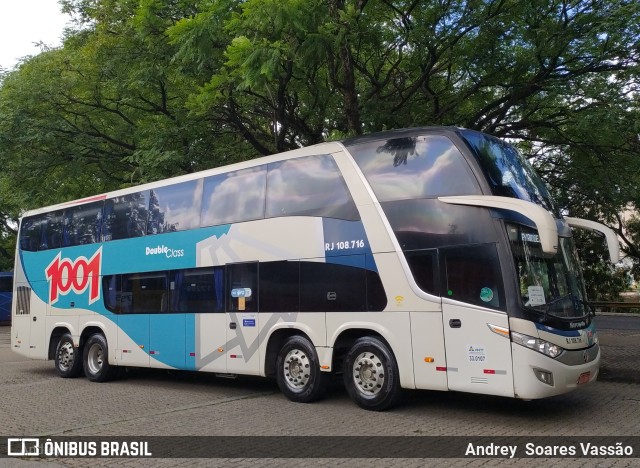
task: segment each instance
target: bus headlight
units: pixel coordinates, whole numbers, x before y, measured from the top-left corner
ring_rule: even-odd
[[[561,354],[564,350],[559,346],[534,337],[514,332],[511,332],[512,341],[521,345],[539,352],[553,358],[555,358]]]

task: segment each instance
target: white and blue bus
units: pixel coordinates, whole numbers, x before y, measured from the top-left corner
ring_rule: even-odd
[[[571,234],[571,225],[605,232],[613,261],[617,261],[618,245],[614,232],[594,222],[563,217],[534,171],[512,146],[488,135],[460,128],[415,128],[326,143],[28,212],[21,219],[15,268],[12,349],[30,358],[54,360],[58,375],[69,378],[83,374],[93,382],[107,381],[129,366],[275,377],[282,392],[292,401],[307,402],[321,398],[332,374],[341,374],[350,397],[364,409],[383,410],[396,402],[401,389],[452,390],[533,399],[562,394],[597,379],[600,351]]]

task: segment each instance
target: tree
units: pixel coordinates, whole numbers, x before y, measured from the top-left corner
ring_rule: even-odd
[[[431,2],[412,0],[103,0],[63,0],[61,4],[79,20],[78,29],[69,32],[62,48],[40,54],[4,76],[0,92],[0,161],[8,171],[0,177],[0,190],[12,199],[13,211],[276,152],[350,135],[416,125],[458,125],[510,139],[531,157],[567,214],[599,220],[623,232],[616,215],[625,207],[640,207],[639,115],[640,3],[630,0],[454,0]],[[626,237],[626,255],[639,259],[637,238]]]

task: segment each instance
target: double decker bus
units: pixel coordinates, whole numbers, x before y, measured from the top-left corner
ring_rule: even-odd
[[[399,130],[317,145],[28,212],[21,219],[15,269],[15,293],[11,338],[13,351],[32,358],[53,360],[60,377],[85,376],[93,382],[106,382],[128,366],[274,377],[284,395],[295,402],[310,402],[323,396],[331,375],[341,375],[349,396],[364,409],[383,410],[395,404],[402,389],[450,390],[533,399],[565,393],[597,379],[601,352],[586,298],[570,225],[604,232],[614,263],[619,256],[615,233],[596,222],[563,217],[535,172],[511,145],[483,133],[449,127]]]

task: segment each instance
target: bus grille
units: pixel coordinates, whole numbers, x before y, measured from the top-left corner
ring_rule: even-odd
[[[17,294],[16,315],[30,315],[30,306],[31,288],[22,286],[18,286],[17,289]]]

